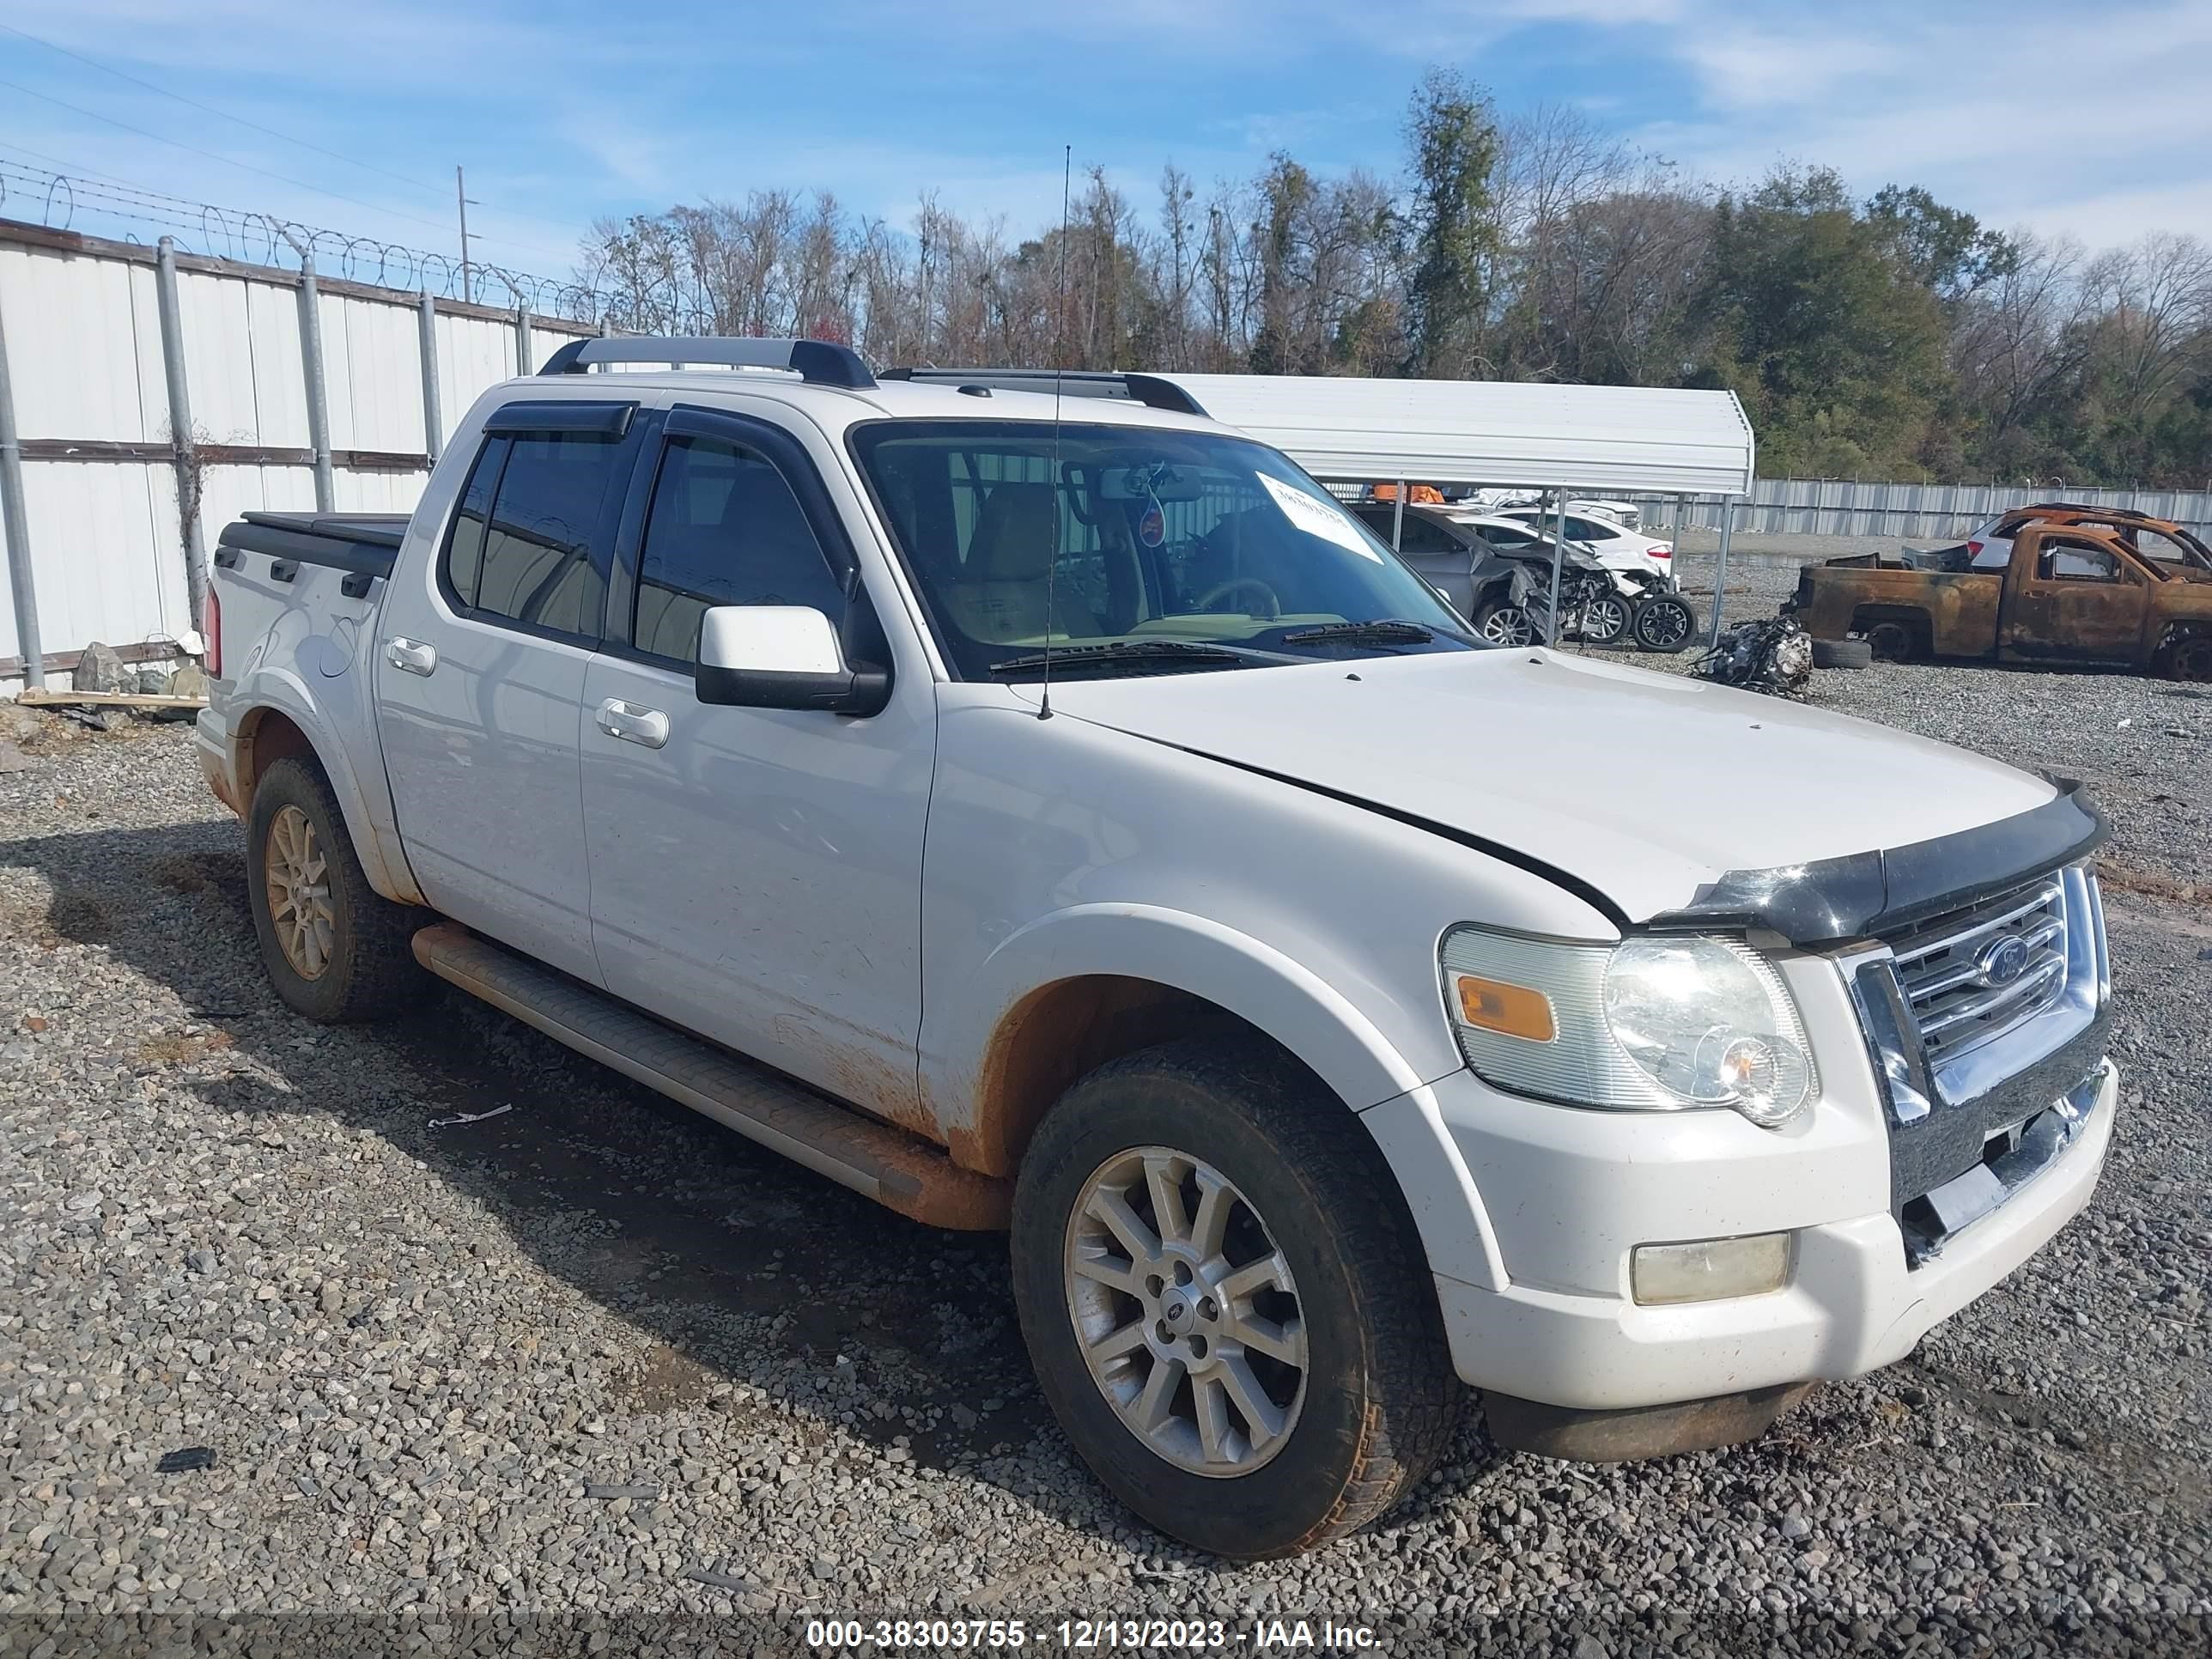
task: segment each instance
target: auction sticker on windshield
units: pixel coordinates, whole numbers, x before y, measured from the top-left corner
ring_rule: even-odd
[[[1340,510],[1261,471],[1255,474],[1293,526],[1309,533],[1324,538],[1376,563],[1384,561]]]

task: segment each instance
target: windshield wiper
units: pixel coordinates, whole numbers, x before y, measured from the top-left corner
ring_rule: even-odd
[[[1380,643],[1428,643],[1435,638],[1434,629],[1424,625],[1403,620],[1380,619],[1366,621],[1349,621],[1304,627],[1288,631],[1279,636],[1285,645],[1329,641]]]
[[[1251,654],[1220,646],[1193,641],[1163,639],[1120,641],[1095,645],[1076,646],[1005,659],[989,665],[994,676],[1042,670],[1048,664],[1056,670],[1084,668],[1121,663],[1173,660],[1197,664],[1243,663],[1253,660]]]

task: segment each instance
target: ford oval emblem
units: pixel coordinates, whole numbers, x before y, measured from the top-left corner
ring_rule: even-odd
[[[1976,960],[1978,975],[1984,984],[1995,989],[2008,986],[2019,981],[2028,969],[2031,952],[2027,941],[2017,935],[2007,935],[1994,940],[1984,947]]]

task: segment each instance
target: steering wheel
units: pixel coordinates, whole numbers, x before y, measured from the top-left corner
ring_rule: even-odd
[[[1261,620],[1273,620],[1281,616],[1281,605],[1278,596],[1269,585],[1255,577],[1245,576],[1235,578],[1221,582],[1202,595],[1197,601],[1197,609],[1201,611],[1212,611],[1219,600],[1240,591],[1249,591],[1256,594],[1265,602],[1265,613],[1253,613]]]

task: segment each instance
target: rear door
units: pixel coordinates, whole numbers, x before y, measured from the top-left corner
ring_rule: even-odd
[[[432,557],[395,584],[382,611],[377,666],[378,725],[401,836],[424,896],[441,913],[587,981],[599,978],[591,945],[578,744],[586,665],[600,639],[613,533],[640,440],[635,403],[520,402],[494,414]]]
[[[2131,661],[2139,656],[2150,598],[2150,578],[2114,542],[2100,534],[2060,527],[2039,526],[2023,529],[2014,542],[2014,556],[1999,629],[2000,656],[2011,659]]]
[[[934,754],[934,691],[927,672],[897,672],[889,708],[873,717],[704,705],[693,682],[701,616],[712,605],[802,605],[822,610],[845,627],[848,658],[889,661],[825,469],[792,431],[763,418],[677,406],[671,413],[635,520],[623,526],[607,638],[584,684],[582,816],[591,866],[592,937],[611,992],[885,1117],[915,1121],[921,1000],[920,902],[923,836]]]

